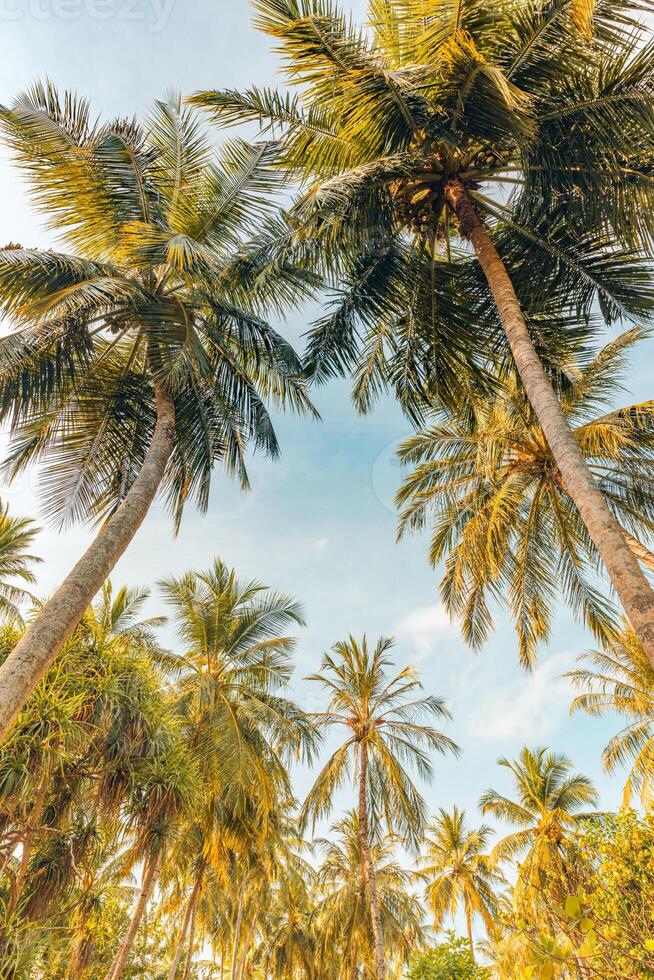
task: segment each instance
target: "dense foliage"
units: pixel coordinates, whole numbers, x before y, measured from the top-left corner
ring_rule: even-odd
[[[68,251],[0,248],[0,310],[11,324],[0,340],[0,420],[10,432],[3,472],[12,477],[38,463],[47,518],[92,522],[98,533],[80,561],[47,602],[34,596],[36,524],[0,506],[0,980],[400,980],[635,980],[654,976],[654,589],[654,401],[615,406],[630,349],[645,340],[654,317],[654,56],[645,0],[368,0],[368,25],[360,29],[330,0],[255,0],[256,25],[274,41],[290,91],[220,89],[156,103],[145,121],[95,121],[85,100],[40,82],[0,112],[0,128],[40,208]],[[305,614],[296,599],[240,575],[221,561],[141,589],[113,586],[108,578],[160,493],[178,528],[189,500],[207,510],[214,467],[221,466],[247,486],[247,449],[279,455],[270,406],[315,415],[309,388],[339,375],[351,376],[355,406],[365,414],[385,392],[396,398],[415,431],[398,452],[408,471],[398,492],[399,532],[428,528],[444,605],[473,648],[490,637],[496,611],[508,611],[517,631],[517,659],[529,670],[556,627],[557,600],[564,598],[597,645],[567,674],[576,690],[572,711],[621,717],[602,759],[611,775],[627,769],[623,810],[602,813],[597,788],[564,752],[532,744],[497,763],[509,790],[486,789],[476,814],[425,793],[442,757],[460,752],[449,734],[447,692],[424,691],[416,667],[395,665],[394,639],[351,636],[334,643],[308,680],[323,704],[310,714],[293,698],[294,651]],[[268,322],[307,298],[328,299],[300,356]],[[219,126],[260,126],[258,142],[232,139],[216,150],[199,110]],[[296,766],[316,768],[305,799],[296,796]],[[623,319],[632,325],[607,341],[602,332]]]

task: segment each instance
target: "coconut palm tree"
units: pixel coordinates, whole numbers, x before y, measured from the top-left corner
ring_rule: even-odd
[[[509,797],[490,789],[480,799],[482,812],[516,828],[497,843],[491,854],[493,861],[521,861],[514,895],[519,906],[536,913],[543,883],[547,880],[563,901],[566,897],[576,857],[575,834],[584,819],[592,818],[595,814],[586,808],[594,808],[598,800],[597,791],[588,777],[574,772],[571,760],[564,755],[553,753],[544,748],[532,750],[525,747],[516,761],[500,759],[498,764],[509,770],[513,778],[514,797]]]
[[[162,491],[178,525],[188,498],[207,508],[213,466],[220,464],[247,484],[244,454],[249,444],[274,456],[279,451],[265,401],[306,411],[309,407],[294,350],[260,318],[265,309],[279,310],[304,279],[283,263],[270,270],[242,243],[271,212],[283,175],[273,167],[276,149],[269,143],[229,142],[217,155],[192,114],[176,100],[156,103],[143,126],[134,121],[94,122],[84,99],[37,84],[10,108],[0,108],[0,125],[37,201],[70,252],[9,247],[0,251],[0,308],[17,328],[0,342],[0,419],[10,427],[12,439],[6,470],[11,478],[32,462],[41,462],[47,516],[61,524],[88,519],[101,526],[96,538],[0,668],[0,737],[6,734],[29,695],[70,636],[95,595],[138,530],[158,492]]]
[[[199,786],[197,769],[187,755],[175,718],[163,716],[158,727],[153,733],[147,756],[134,762],[130,786],[125,809],[125,825],[130,832],[131,840],[124,862],[125,869],[129,870],[138,865],[142,866],[141,883],[130,916],[128,926],[105,976],[105,980],[120,980],[126,969],[140,925],[160,874],[164,862],[186,814],[193,811]]]
[[[0,503],[0,616],[11,625],[22,627],[24,623],[20,610],[20,604],[33,600],[31,593],[19,584],[32,585],[36,582],[31,566],[40,563],[41,559],[28,552],[39,530],[31,519],[13,517],[9,513],[9,505]]]
[[[270,906],[266,913],[260,945],[255,957],[264,965],[265,975],[287,980],[293,977],[319,975],[313,895],[316,874],[310,864],[299,855],[294,854],[282,876],[272,889]]]
[[[358,825],[362,883],[370,905],[377,978],[383,980],[386,974],[383,934],[375,868],[371,851],[371,835],[381,820],[389,830],[396,830],[411,846],[417,843],[426,822],[426,804],[404,765],[414,766],[424,779],[432,775],[432,764],[428,751],[457,752],[457,747],[448,737],[429,725],[421,722],[422,718],[450,718],[444,700],[434,696],[416,697],[422,688],[413,667],[406,667],[394,675],[387,672],[394,665],[388,654],[395,642],[381,637],[372,650],[365,636],[360,642],[351,636],[338,644],[323,659],[320,672],[308,679],[322,685],[330,695],[327,710],[312,716],[319,732],[342,726],[347,732],[346,739],[322,769],[304,803],[301,819],[305,825],[311,817],[314,823],[331,811],[335,793],[349,776],[358,784]]]
[[[654,137],[650,91],[654,73],[654,57],[646,27],[637,24],[639,0],[553,0],[547,4],[504,0],[369,0],[367,29],[360,28],[331,0],[256,0],[256,24],[274,40],[293,94],[259,89],[199,93],[193,100],[224,126],[247,118],[274,132],[283,143],[283,165],[305,188],[278,247],[315,254],[337,288],[334,304],[309,337],[309,365],[318,379],[352,372],[358,404],[365,411],[384,389],[392,387],[410,416],[418,418],[425,403],[455,404],[468,396],[471,369],[511,356],[562,477],[650,661],[654,664],[654,593],[623,535],[577,444],[548,374],[563,338],[579,334],[579,326],[599,302],[605,318],[652,316],[652,278],[646,260],[654,235]]]
[[[497,891],[505,882],[503,876],[491,862],[487,853],[488,844],[494,832],[489,826],[483,825],[477,829],[468,828],[464,811],[455,806],[451,813],[441,808],[437,816],[427,829],[425,836],[425,853],[419,861],[426,882],[425,897],[433,918],[435,929],[440,930],[447,917],[455,917],[461,905],[464,909],[470,946],[474,949],[473,932],[473,917],[480,914],[488,931],[492,926],[497,909]]]
[[[519,638],[520,661],[527,667],[533,664],[539,642],[549,639],[551,615],[559,592],[599,639],[614,638],[618,631],[616,611],[595,579],[602,571],[601,558],[576,507],[540,425],[516,377],[499,380],[495,396],[469,403],[455,418],[436,415],[433,425],[405,441],[398,452],[403,463],[414,467],[396,497],[400,509],[400,533],[431,525],[430,562],[446,564],[440,592],[451,615],[461,617],[464,638],[476,648],[486,639],[492,626],[489,598],[509,606]],[[654,555],[648,548],[654,529],[654,484],[651,465],[654,448],[654,401],[615,409],[613,400],[623,378],[626,354],[643,334],[636,328],[620,335],[591,357],[571,356],[559,380],[561,404],[579,447],[638,560],[650,571],[654,570]]]
[[[289,752],[306,756],[315,740],[307,715],[283,692],[292,674],[291,656],[297,640],[284,631],[303,624],[301,607],[293,600],[254,581],[241,580],[217,558],[207,572],[193,572],[161,583],[161,589],[172,613],[183,648],[175,707],[182,722],[188,757],[194,760],[203,778],[203,797],[179,840],[179,863],[188,866],[188,853],[195,854],[193,882],[181,927],[179,943],[168,976],[174,979],[207,875],[220,875],[233,853],[261,851],[263,833],[275,838],[271,815],[292,792],[285,762]],[[257,825],[257,834],[246,828],[251,820]]]
[[[322,855],[322,863],[317,875],[321,895],[315,910],[316,929],[319,946],[327,966],[337,960],[335,976],[347,980],[359,976],[361,968],[375,976],[377,953],[371,925],[371,909],[362,872],[362,850],[357,811],[351,811],[334,825],[329,839],[320,838],[314,843]],[[411,888],[414,875],[398,863],[396,856],[398,840],[388,835],[384,836],[378,829],[371,834],[370,853],[375,873],[385,963],[405,966],[413,952],[425,942],[425,934],[422,924],[423,912],[419,901]]]
[[[638,794],[645,809],[650,809],[654,793],[654,672],[633,631],[626,626],[619,638],[605,648],[587,653],[580,658],[581,666],[567,675],[581,693],[573,700],[572,711],[582,711],[594,716],[615,713],[627,720],[626,726],[612,738],[603,753],[603,760],[606,770],[612,774],[625,765],[630,767],[624,793],[624,806],[630,806]]]

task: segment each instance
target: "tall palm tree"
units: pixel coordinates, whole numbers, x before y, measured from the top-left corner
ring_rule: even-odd
[[[182,722],[188,757],[194,760],[203,778],[203,797],[180,838],[180,863],[188,864],[189,852],[194,854],[194,877],[169,978],[174,979],[207,875],[222,873],[231,853],[257,851],[262,849],[261,833],[275,837],[271,818],[280,802],[290,796],[291,788],[285,761],[289,752],[307,754],[315,740],[308,718],[283,690],[292,676],[292,654],[297,640],[284,631],[303,624],[301,607],[293,600],[254,581],[242,581],[217,558],[207,572],[194,572],[160,583],[184,648],[180,660],[181,676],[177,686],[176,709]],[[252,820],[260,832],[242,834]]]
[[[120,980],[126,970],[140,926],[160,874],[162,866],[187,813],[192,812],[198,793],[198,772],[193,760],[189,760],[179,730],[173,718],[163,716],[159,726],[153,733],[148,755],[134,763],[129,795],[126,801],[126,826],[131,832],[131,839],[124,863],[126,870],[142,865],[141,882],[126,930],[105,976],[105,980]]]
[[[19,608],[21,604],[33,599],[32,594],[18,583],[33,585],[36,580],[31,566],[40,563],[41,559],[28,552],[38,532],[38,528],[32,520],[10,516],[8,504],[0,504],[0,616],[9,623],[19,627],[23,625],[23,618]]]
[[[304,279],[282,263],[271,270],[241,243],[270,212],[283,177],[274,167],[275,146],[232,141],[217,155],[193,115],[176,100],[156,103],[143,127],[134,121],[93,122],[87,102],[38,83],[10,108],[0,108],[0,125],[37,201],[71,253],[10,247],[0,251],[0,308],[18,328],[0,342],[0,419],[9,425],[13,437],[6,470],[12,477],[33,461],[41,461],[47,514],[61,524],[89,519],[102,526],[95,539],[0,669],[0,738],[6,734],[28,696],[70,636],[90,602],[138,530],[158,492],[162,489],[178,525],[188,497],[207,508],[212,468],[218,463],[247,483],[244,455],[248,443],[275,456],[278,448],[265,401],[308,409],[297,356],[286,342],[259,317],[266,308],[279,310]]]
[[[420,861],[423,875],[427,881],[425,895],[436,929],[441,929],[446,917],[455,917],[461,905],[464,909],[470,946],[474,949],[473,932],[473,919],[476,914],[481,916],[487,929],[492,927],[497,908],[497,889],[505,884],[503,876],[491,862],[487,853],[488,844],[494,832],[489,826],[483,825],[477,829],[467,828],[465,812],[455,806],[451,813],[442,809],[427,829],[425,836],[425,852]]]
[[[551,614],[559,591],[598,638],[616,637],[617,618],[612,604],[595,580],[603,565],[540,426],[516,378],[498,378],[498,390],[492,398],[475,400],[452,419],[437,415],[433,425],[405,441],[398,452],[403,462],[414,467],[396,497],[400,508],[400,533],[431,525],[430,562],[446,561],[441,593],[450,614],[461,617],[464,637],[476,647],[486,639],[493,623],[488,598],[510,606],[519,639],[520,658],[525,667],[533,664],[539,642],[549,639]],[[654,556],[648,547],[654,533],[654,483],[651,464],[654,447],[654,401],[614,409],[613,400],[622,380],[626,354],[643,333],[636,329],[622,334],[590,358],[572,354],[560,377],[561,403],[577,443],[636,556],[650,572],[654,569]]]
[[[371,939],[371,909],[361,871],[362,851],[358,812],[354,810],[348,813],[331,828],[332,834],[329,839],[319,839],[315,843],[322,855],[322,862],[318,874],[320,896],[314,915],[318,942],[326,967],[336,963],[335,977],[339,980],[350,980],[360,975],[360,968],[374,976],[376,969],[376,944]],[[397,838],[381,834],[378,827],[371,835],[370,850],[375,873],[385,962],[406,966],[409,958],[426,940],[422,924],[423,912],[419,899],[412,890],[413,874],[397,862]]]
[[[370,904],[377,979],[382,980],[386,975],[383,933],[375,867],[371,850],[371,835],[380,820],[391,830],[397,830],[409,844],[416,844],[426,822],[426,804],[404,765],[414,766],[424,779],[433,774],[429,750],[441,753],[458,751],[452,740],[431,726],[421,722],[421,718],[449,718],[449,712],[443,700],[434,696],[416,697],[422,686],[416,677],[414,667],[407,667],[394,675],[388,673],[394,662],[387,656],[395,641],[381,637],[372,650],[365,636],[360,642],[351,636],[338,644],[323,658],[320,673],[308,678],[322,685],[330,695],[327,710],[312,716],[319,732],[340,726],[346,730],[347,738],[322,769],[304,803],[301,818],[304,824],[312,817],[313,822],[331,812],[335,793],[350,775],[358,784],[358,807],[357,811],[362,883]]]
[[[193,100],[224,126],[247,118],[276,133],[284,144],[283,166],[306,188],[280,241],[282,249],[316,252],[338,289],[334,305],[309,337],[309,363],[318,379],[351,371],[359,405],[366,410],[384,388],[392,387],[411,416],[419,416],[425,402],[457,403],[467,396],[471,368],[510,354],[564,480],[650,661],[654,664],[654,593],[629,547],[576,442],[546,370],[553,357],[552,339],[575,333],[598,301],[606,318],[652,316],[652,276],[646,265],[654,231],[654,137],[650,91],[654,75],[654,57],[646,27],[637,24],[640,0],[553,0],[547,4],[496,0],[368,0],[368,29],[360,29],[332,0],[256,0],[257,25],[275,40],[293,95],[258,89],[199,93]]]
[[[501,759],[498,764],[509,770],[513,778],[514,797],[506,796],[491,789],[482,796],[480,803],[483,812],[517,828],[497,843],[490,857],[498,861],[520,861],[515,893],[519,906],[533,912],[537,909],[544,879],[548,880],[554,893],[562,900],[570,893],[568,888],[575,859],[575,834],[582,820],[594,816],[587,808],[594,808],[598,800],[597,791],[588,777],[574,772],[571,759],[543,748],[532,750],[525,747],[516,761]]]
[[[635,796],[639,795],[644,808],[650,809],[654,795],[654,672],[633,631],[626,627],[619,638],[605,648],[587,653],[580,658],[582,666],[567,675],[581,693],[573,700],[572,711],[582,710],[593,716],[614,713],[626,719],[627,725],[612,738],[602,754],[605,769],[612,774],[625,765],[630,767],[624,793],[624,806],[630,806]]]

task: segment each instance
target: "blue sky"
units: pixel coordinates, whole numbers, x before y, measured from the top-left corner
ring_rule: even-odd
[[[113,576],[115,582],[150,584],[162,576],[207,565],[215,553],[247,576],[291,592],[305,604],[309,626],[300,636],[296,692],[308,708],[317,706],[316,695],[300,678],[317,669],[322,651],[349,632],[397,635],[397,663],[418,662],[425,688],[450,700],[455,719],[446,729],[464,750],[461,761],[437,760],[434,784],[425,791],[431,808],[463,804],[477,820],[476,801],[486,788],[509,789],[505,774],[495,766],[497,757],[515,755],[523,744],[548,744],[571,755],[578,767],[597,780],[606,807],[618,805],[622,784],[601,774],[600,753],[617,722],[569,716],[570,689],[559,677],[591,643],[564,609],[559,615],[553,641],[533,676],[525,676],[517,666],[516,645],[509,623],[499,616],[495,636],[478,657],[466,649],[438,603],[437,578],[425,562],[427,539],[415,539],[396,545],[391,498],[401,476],[391,451],[409,428],[390,399],[368,418],[358,418],[351,407],[347,384],[339,383],[316,393],[322,424],[288,417],[278,420],[283,456],[278,463],[256,458],[251,464],[252,492],[244,496],[217,474],[209,515],[203,517],[189,511],[176,541],[166,514],[156,508]],[[195,89],[272,82],[275,64],[266,40],[251,29],[248,3],[235,0],[0,0],[0,23],[4,41],[0,72],[0,102],[8,102],[36,77],[50,76],[60,88],[71,87],[88,96],[99,113],[133,115],[173,87],[189,94]],[[50,242],[26,202],[19,176],[3,155],[0,159],[2,240],[37,246]],[[38,583],[43,594],[52,589],[79,556],[89,535],[83,528],[60,534],[44,529],[36,550],[45,558]],[[15,512],[38,514],[35,473],[4,492]],[[643,350],[631,389],[638,398],[647,397],[652,350]],[[286,323],[285,333],[298,344],[315,310]],[[300,771],[296,782],[299,795],[307,789],[310,774]]]

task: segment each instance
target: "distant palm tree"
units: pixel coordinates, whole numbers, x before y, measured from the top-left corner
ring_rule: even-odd
[[[551,368],[565,343],[594,328],[593,311],[599,307],[608,320],[650,318],[652,307],[651,249],[654,229],[654,133],[650,116],[654,58],[648,26],[637,18],[644,7],[638,0],[550,0],[541,3],[495,0],[368,0],[366,28],[358,26],[334,0],[256,0],[256,25],[274,40],[292,94],[256,88],[199,93],[193,100],[224,126],[248,119],[282,141],[282,163],[304,188],[281,239],[284,253],[317,254],[334,287],[334,301],[309,337],[308,363],[318,380],[351,373],[358,405],[365,412],[384,390],[392,389],[413,420],[434,404],[459,405],[488,363],[513,362],[566,485],[646,653],[654,666],[654,591],[629,548],[574,437],[551,382]]]
[[[203,509],[208,505],[212,469],[219,463],[247,484],[244,456],[248,444],[276,456],[278,448],[266,402],[311,411],[295,352],[260,316],[304,289],[304,279],[287,264],[264,264],[242,244],[273,212],[275,194],[285,178],[274,166],[277,151],[271,143],[229,142],[218,155],[192,115],[177,99],[156,103],[143,127],[134,121],[95,122],[84,99],[37,84],[10,108],[0,108],[0,125],[38,204],[71,252],[11,247],[0,250],[0,309],[18,328],[0,341],[0,419],[12,431],[7,471],[13,477],[30,463],[43,462],[43,487],[49,516],[64,524],[82,519],[101,525],[96,538],[0,668],[0,738],[6,734],[29,695],[79,623],[85,611],[138,530],[158,492],[163,491],[178,525],[187,499],[194,497]]]
[[[441,593],[450,614],[462,617],[463,636],[476,647],[485,641],[492,626],[489,598],[510,606],[519,638],[521,663],[532,665],[539,642],[549,639],[551,614],[559,591],[597,637],[616,636],[617,616],[604,591],[593,582],[603,566],[539,423],[516,377],[498,378],[495,396],[471,401],[455,418],[436,417],[435,424],[405,441],[398,454],[404,464],[415,466],[396,497],[401,509],[400,532],[432,526],[430,560],[434,565],[446,561]],[[638,559],[650,571],[654,571],[654,556],[647,546],[654,538],[654,480],[651,473],[654,448],[654,400],[615,409],[611,405],[623,378],[626,354],[644,334],[638,328],[622,334],[590,358],[571,354],[559,379],[561,404],[578,446]]]
[[[474,949],[473,934],[473,917],[477,914],[481,916],[487,929],[492,927],[497,908],[497,891],[506,881],[490,860],[487,851],[489,842],[494,832],[489,826],[483,825],[477,829],[471,829],[466,826],[465,812],[455,806],[451,814],[443,809],[428,827],[425,836],[425,852],[419,861],[426,884],[425,895],[436,929],[441,929],[446,918],[456,916],[460,905],[464,909],[470,946]]]
[[[128,925],[106,974],[104,980],[120,980],[125,972],[140,926],[166,857],[186,815],[193,811],[196,804],[199,785],[198,772],[193,760],[189,760],[177,726],[172,718],[163,716],[159,726],[153,732],[146,757],[133,760],[133,769],[124,814],[125,825],[133,834],[123,861],[124,868],[129,869],[142,864],[141,882],[129,919]]]
[[[442,753],[458,751],[453,741],[434,728],[421,722],[420,718],[450,718],[443,700],[433,696],[415,698],[422,686],[416,678],[414,667],[406,667],[394,676],[387,673],[393,663],[387,654],[393,645],[393,640],[381,638],[371,651],[366,636],[359,642],[351,636],[347,640],[336,644],[331,653],[324,656],[320,672],[308,679],[322,685],[330,695],[327,711],[312,715],[319,732],[338,726],[346,729],[347,737],[319,774],[304,804],[301,817],[305,825],[310,817],[314,821],[332,811],[334,794],[349,776],[358,780],[358,808],[357,812],[362,881],[370,904],[377,979],[382,980],[386,974],[383,932],[375,868],[371,851],[371,834],[381,820],[391,831],[396,830],[410,846],[416,844],[424,828],[427,815],[425,802],[404,767],[407,763],[415,767],[423,778],[432,776],[432,763],[428,750]]]
[[[35,584],[35,576],[30,566],[41,562],[41,559],[28,552],[38,532],[36,524],[30,519],[12,517],[9,513],[9,506],[0,504],[0,617],[13,626],[21,627],[24,623],[19,605],[33,599],[32,593],[18,585],[16,581],[31,585]]]
[[[334,977],[344,980],[359,977],[361,968],[375,975],[376,949],[371,926],[371,908],[362,874],[362,850],[357,811],[352,810],[331,828],[332,834],[329,839],[318,839],[315,844],[323,856],[318,875],[320,897],[315,910],[315,927],[324,965],[335,965]],[[413,874],[398,863],[396,853],[399,842],[397,838],[381,834],[378,829],[371,834],[370,857],[374,868],[385,961],[404,967],[412,953],[425,942],[426,936],[422,925],[423,911],[419,900],[412,890]]]
[[[269,907],[265,909],[260,942],[255,958],[265,969],[265,975],[282,979],[303,976],[307,977],[321,975],[318,962],[316,918],[313,904],[316,874],[312,866],[300,855],[289,850],[282,875],[271,891]]]
[[[644,808],[649,810],[654,800],[654,672],[634,632],[626,626],[619,638],[605,648],[584,654],[580,659],[582,666],[567,675],[575,687],[582,692],[573,700],[572,711],[582,710],[591,715],[598,716],[615,713],[627,720],[626,726],[610,740],[603,754],[604,767],[612,774],[625,765],[631,766],[624,792],[624,806],[630,806],[635,796],[639,795]]]
[[[480,803],[483,812],[516,828],[499,842],[490,856],[497,861],[520,861],[515,893],[518,901],[533,909],[537,904],[545,879],[564,899],[575,858],[575,834],[583,819],[595,816],[587,810],[598,803],[598,793],[588,777],[574,772],[571,759],[543,748],[532,750],[525,747],[516,761],[501,759],[498,764],[512,772],[515,798],[503,795],[491,789],[482,796]]]
[[[184,649],[178,663],[181,674],[177,687],[176,710],[182,723],[187,754],[203,775],[203,799],[180,834],[177,865],[188,868],[191,853],[192,880],[169,980],[174,980],[188,933],[190,954],[193,944],[195,913],[201,901],[206,877],[226,875],[225,864],[240,847],[257,852],[266,846],[260,837],[268,831],[274,839],[271,813],[292,794],[284,757],[310,752],[314,737],[308,717],[283,691],[293,672],[291,657],[297,641],[285,631],[303,624],[302,608],[294,600],[253,581],[241,580],[217,558],[206,572],[192,572],[160,583]]]

